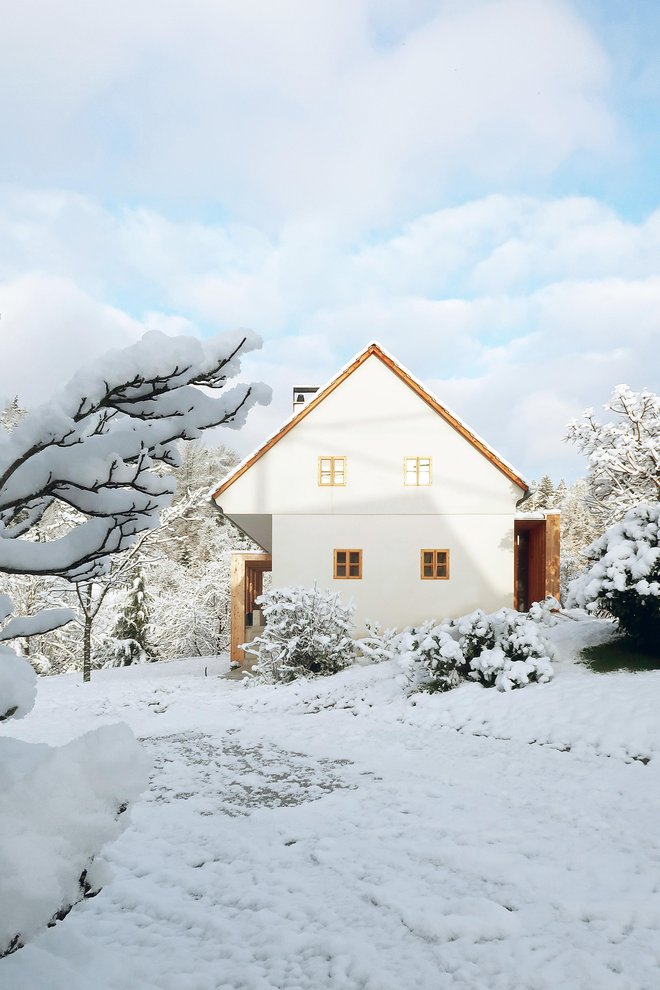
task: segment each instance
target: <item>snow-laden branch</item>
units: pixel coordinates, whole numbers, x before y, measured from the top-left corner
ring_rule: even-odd
[[[262,384],[226,386],[230,378],[239,372],[241,355],[260,346],[260,338],[246,330],[205,341],[187,337],[170,337],[153,330],[131,347],[109,353],[99,363],[79,371],[51,401],[28,414],[7,434],[0,438],[0,571],[18,574],[57,575],[78,581],[92,579],[107,570],[109,556],[130,548],[141,534],[158,527],[161,513],[169,506],[175,489],[171,477],[153,470],[158,463],[176,467],[179,462],[178,441],[197,439],[204,430],[220,425],[239,428],[252,405],[270,401],[270,390]],[[55,502],[80,514],[79,520],[68,533],[56,539],[37,542],[29,538],[47,507]]]
[[[591,409],[585,411],[581,420],[569,423],[566,439],[588,457],[590,487],[592,495],[591,508],[606,525],[623,517],[627,510],[640,502],[656,502],[660,500],[660,397],[646,390],[634,392],[626,385],[618,385],[605,408],[618,416],[615,421],[603,424],[597,422]]]

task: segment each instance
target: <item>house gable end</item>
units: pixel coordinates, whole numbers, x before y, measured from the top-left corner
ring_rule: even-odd
[[[375,358],[477,451],[524,493],[528,489],[528,485],[512,466],[505,461],[457,417],[444,406],[411,374],[375,342],[361,352],[324,387],[306,407],[293,416],[255,452],[244,460],[212,494],[212,498],[216,500],[245,474],[286,436],[309,416],[371,358]]]

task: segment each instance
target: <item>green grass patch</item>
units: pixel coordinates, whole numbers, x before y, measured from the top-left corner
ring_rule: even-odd
[[[660,656],[642,652],[624,636],[598,645],[586,648],[582,652],[582,660],[589,668],[598,673],[607,673],[620,670],[631,671],[644,671],[660,669]]]

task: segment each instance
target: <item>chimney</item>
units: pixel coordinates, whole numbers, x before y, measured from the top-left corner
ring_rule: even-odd
[[[311,400],[319,390],[319,386],[313,387],[306,386],[298,387],[299,386],[293,388],[293,412],[296,413],[303,409]]]

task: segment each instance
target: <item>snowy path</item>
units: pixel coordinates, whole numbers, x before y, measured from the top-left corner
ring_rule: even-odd
[[[275,693],[246,691],[226,681],[189,676],[153,683],[135,678],[98,680],[91,693],[73,692],[62,677],[44,683],[39,712],[42,737],[58,742],[105,718],[126,717],[154,754],[155,770],[150,793],[133,810],[131,828],[106,852],[114,875],[98,897],[76,907],[67,920],[0,964],[1,990],[125,990],[235,990],[458,988],[500,990],[656,990],[660,983],[660,760],[645,765],[574,746],[568,751],[529,742],[529,725],[548,735],[583,682],[568,675],[548,688],[531,688],[514,699],[467,687],[439,703],[450,723],[468,702],[484,735],[429,723],[429,713],[392,699],[391,680],[382,668],[349,672],[331,685]],[[657,711],[660,675],[598,680],[599,691],[636,694]],[[487,734],[497,708],[503,725],[507,708],[522,696],[520,738],[496,739]],[[350,694],[367,700],[351,708]]]

